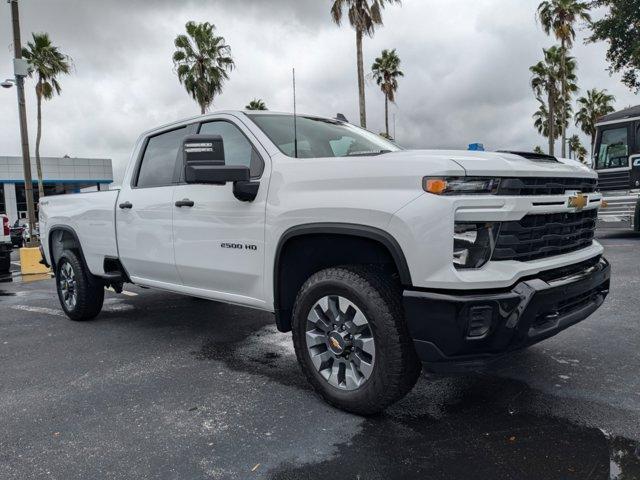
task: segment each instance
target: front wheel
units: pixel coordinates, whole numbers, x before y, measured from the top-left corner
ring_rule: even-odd
[[[377,413],[401,398],[413,388],[421,370],[421,365],[417,357],[404,320],[400,289],[388,274],[373,267],[348,266],[323,270],[310,277],[299,292],[293,311],[293,338],[297,357],[304,373],[315,390],[329,403],[344,410],[364,415]]]
[[[56,270],[56,283],[58,296],[63,310],[70,319],[77,321],[89,320],[95,318],[101,311],[104,299],[104,286],[101,280],[90,273],[74,252],[65,250],[58,262]]]

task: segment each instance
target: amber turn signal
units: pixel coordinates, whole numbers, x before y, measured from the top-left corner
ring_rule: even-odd
[[[446,191],[448,183],[445,179],[432,178],[424,178],[424,191],[434,194],[439,195]]]

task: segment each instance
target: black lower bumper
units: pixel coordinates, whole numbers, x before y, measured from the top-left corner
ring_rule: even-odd
[[[428,370],[440,372],[464,371],[482,368],[507,354],[546,339],[583,320],[600,307],[609,291],[610,264],[602,258],[582,270],[563,277],[551,279],[534,278],[522,281],[508,291],[457,293],[405,290],[403,301],[407,322],[417,353]]]

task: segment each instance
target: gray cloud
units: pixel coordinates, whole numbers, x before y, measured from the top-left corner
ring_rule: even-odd
[[[63,79],[63,95],[44,105],[43,155],[113,157],[117,176],[121,174],[136,136],[146,128],[198,113],[198,108],[178,83],[170,60],[175,35],[182,31],[187,20],[212,21],[231,46],[237,65],[223,94],[215,101],[215,108],[241,108],[253,97],[263,98],[272,110],[291,110],[291,66],[296,66],[299,110],[331,116],[340,111],[355,122],[357,118],[357,98],[354,33],[348,26],[336,27],[329,17],[330,0],[126,1],[20,0],[24,42],[31,31],[48,31],[56,44],[74,58],[75,74]],[[397,102],[393,107],[398,141],[407,146],[426,148],[465,148],[468,143],[482,141],[490,148],[531,148],[546,141],[533,130],[531,116],[537,106],[529,87],[528,67],[540,59],[542,48],[553,43],[536,24],[534,14],[538,0],[405,0],[402,7],[389,7],[385,13],[385,24],[372,39],[365,39],[365,60],[367,69],[382,48],[397,48],[406,77],[401,79]],[[579,76],[582,89],[607,88],[618,97],[618,107],[638,103],[634,96],[606,72],[605,45],[583,45],[579,40],[574,51],[580,66]],[[15,91],[0,91],[0,154],[19,154]],[[383,97],[371,79],[366,87],[369,125],[373,131],[383,131]],[[7,4],[0,37],[0,75],[10,76],[12,54]],[[28,102],[31,138],[35,133],[35,104],[33,82],[29,82]]]

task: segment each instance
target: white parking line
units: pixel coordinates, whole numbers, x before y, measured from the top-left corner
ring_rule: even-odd
[[[20,262],[12,262],[10,263],[17,266],[21,266]]]
[[[41,313],[56,316],[65,316],[65,314],[60,310],[43,307],[39,307],[24,305],[14,305],[10,307],[15,310],[19,310],[24,311],[35,313]]]

